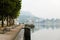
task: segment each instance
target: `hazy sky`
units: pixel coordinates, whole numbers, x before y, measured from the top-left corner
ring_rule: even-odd
[[[41,18],[60,18],[60,0],[22,0],[22,11],[28,11],[32,13],[34,15]]]

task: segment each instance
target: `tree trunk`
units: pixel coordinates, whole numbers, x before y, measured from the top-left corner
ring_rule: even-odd
[[[12,25],[14,25],[14,20],[12,16]]]
[[[7,27],[8,25],[8,15],[7,17]]]
[[[12,21],[10,16],[9,19],[9,25],[10,27],[12,22],[10,21]]]
[[[13,26],[14,24],[14,18],[13,20]]]
[[[2,17],[2,27],[4,27],[4,23],[3,14]]]

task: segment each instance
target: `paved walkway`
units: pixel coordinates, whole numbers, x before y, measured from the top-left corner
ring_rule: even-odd
[[[0,34],[0,40],[14,40],[17,35],[23,26],[23,24],[21,24],[21,25],[15,28],[16,29],[11,29],[11,31],[4,34]]]

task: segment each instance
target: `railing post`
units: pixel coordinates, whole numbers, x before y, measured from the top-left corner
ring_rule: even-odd
[[[31,40],[31,35],[30,28],[24,28],[24,40]]]

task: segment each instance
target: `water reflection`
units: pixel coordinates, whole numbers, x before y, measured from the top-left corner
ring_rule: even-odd
[[[36,26],[30,30],[32,30],[32,33],[39,30],[44,29],[50,29],[51,27],[52,30],[60,28],[60,25],[56,25],[52,24],[51,25],[49,24],[45,25],[47,24],[41,24],[35,23],[34,25]]]

